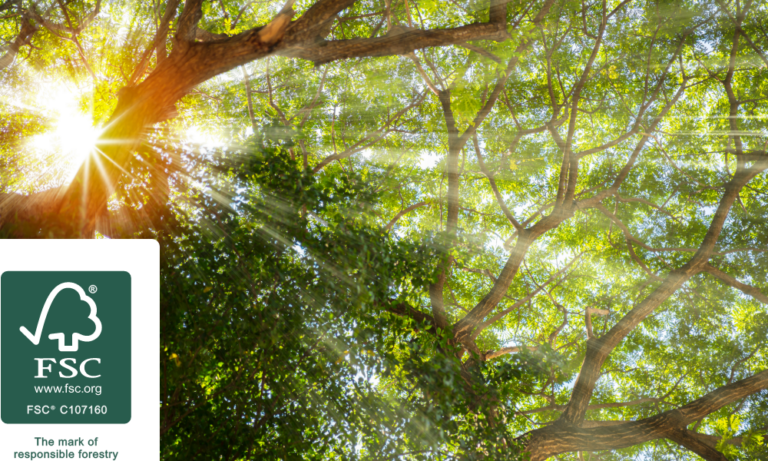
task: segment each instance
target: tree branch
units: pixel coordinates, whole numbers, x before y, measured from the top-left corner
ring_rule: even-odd
[[[695,453],[703,459],[707,461],[728,461],[728,459],[721,453],[695,436],[694,432],[690,431],[683,427],[670,429],[666,434],[666,438],[667,438]]]
[[[21,47],[29,43],[37,29],[32,25],[27,16],[22,15],[20,20],[21,26],[19,33],[8,46],[7,52],[0,57],[0,71],[10,66],[15,60],[17,54]]]
[[[27,10],[27,14],[33,19],[49,30],[60,32],[66,32],[72,34],[73,36],[78,34],[93,22],[100,11],[101,0],[97,0],[93,10],[82,20],[78,26],[74,26],[71,22],[67,21],[69,25],[63,25],[54,23],[44,18],[36,9],[34,4]],[[66,15],[66,11],[61,6]]]
[[[400,218],[411,211],[421,207],[429,205],[429,202],[425,201],[417,203],[406,208],[397,213],[387,225],[385,229],[389,231]]]
[[[410,318],[420,323],[425,323],[430,325],[430,328],[426,331],[434,333],[436,330],[436,323],[433,317],[412,307],[406,303],[399,303],[385,308],[386,311],[401,316]]]
[[[326,22],[334,20],[338,13],[354,5],[356,0],[320,0],[314,4],[297,20],[290,25],[286,33],[290,37],[286,39],[286,44],[290,46],[307,41],[314,42],[314,39],[319,35],[319,31],[323,30],[327,27]]]
[[[176,14],[180,0],[168,0],[165,11],[160,24],[151,43],[143,53],[134,71],[129,80],[128,85],[134,85],[144,73],[148,65],[152,52],[156,50],[160,45],[165,46],[166,41],[170,24]],[[158,65],[161,59],[158,56]]]
[[[617,402],[597,404],[591,404],[588,406],[588,410],[612,408],[623,408],[623,407],[639,405],[646,403],[654,403],[661,402],[662,398],[645,397],[647,398],[642,398],[631,401],[623,402]],[[562,411],[568,406],[564,405],[559,405],[554,404],[543,407],[537,408],[530,410],[521,411],[522,414],[532,414],[550,411]]]
[[[177,25],[177,31],[175,37],[180,46],[184,47],[186,43],[194,42],[196,33],[197,24],[202,18],[202,6],[203,0],[185,0],[185,3]]]
[[[299,30],[299,20],[289,33],[292,35],[279,48],[278,52],[282,55],[306,59],[320,64],[342,59],[399,55],[405,55],[419,49],[440,46],[457,45],[476,40],[505,40],[508,36],[505,24],[497,22],[477,23],[450,29],[432,29],[428,30],[410,29],[399,30],[381,37],[363,39],[359,38],[344,40],[327,41],[321,40],[308,46],[303,43],[300,47],[298,42],[307,40],[306,32],[293,35],[294,30]],[[538,24],[548,12],[555,0],[547,0],[539,13],[534,19],[534,23]],[[337,6],[352,5],[351,1],[344,0],[327,3]],[[319,20],[328,17],[327,13],[338,10],[334,8],[325,8],[323,15],[318,14]],[[312,9],[301,18],[306,17]],[[506,5],[507,1],[498,5]],[[308,27],[305,23],[300,27]]]
[[[317,173],[326,166],[334,161],[343,159],[363,150],[367,147],[376,142],[384,136],[389,133],[386,129],[413,108],[419,105],[424,99],[426,94],[422,93],[413,101],[407,106],[399,111],[380,127],[373,131],[368,133],[359,141],[347,149],[336,154],[330,155],[325,158],[313,169],[313,173]]]
[[[485,360],[489,360],[511,353],[516,353],[523,349],[517,346],[512,347],[506,347],[499,349],[495,351],[488,351],[484,354],[483,359]],[[535,347],[527,349],[535,350]]]
[[[739,192],[753,176],[753,171],[739,170],[727,184],[723,195],[705,236],[698,250],[690,260],[679,269],[671,271],[659,287],[626,315],[600,339],[587,340],[587,353],[574,387],[568,407],[561,417],[563,424],[580,424],[583,419],[596,382],[600,375],[599,371],[611,351],[646,317],[665,301],[695,274],[701,271],[711,255],[729,212]]]
[[[768,296],[761,292],[761,290],[756,287],[739,282],[737,279],[707,263],[707,264],[703,266],[703,270],[711,274],[727,285],[737,289],[753,297],[763,303],[768,305]]]
[[[527,441],[526,449],[531,455],[531,461],[541,461],[561,453],[577,451],[594,451],[618,449],[662,438],[667,438],[670,431],[676,428],[682,428],[728,405],[755,393],[768,388],[768,369],[751,377],[719,388],[692,402],[677,409],[667,411],[652,417],[630,422],[600,422],[605,424],[595,425],[588,421],[581,427],[560,422],[529,433],[519,438]]]
[[[532,299],[542,290],[573,265],[577,261],[581,258],[582,254],[579,254],[560,270],[553,274],[541,285],[536,284],[536,289],[526,296],[517,301],[510,307],[501,311],[487,320],[479,323],[471,335],[472,339],[475,339],[483,330],[499,320],[500,320],[511,312],[517,309]]]

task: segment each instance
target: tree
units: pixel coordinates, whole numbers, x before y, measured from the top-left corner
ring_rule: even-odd
[[[110,189],[119,177],[147,127],[172,117],[175,112],[174,104],[200,83],[250,61],[264,58],[273,53],[307,59],[317,63],[360,57],[402,54],[424,47],[446,45],[475,39],[502,38],[506,36],[505,18],[502,12],[505,4],[494,5],[489,21],[447,30],[412,31],[359,41],[354,39],[326,42],[323,35],[328,24],[340,12],[353,5],[350,1],[321,2],[312,6],[295,22],[290,21],[294,14],[291,2],[265,26],[251,29],[231,37],[224,38],[199,31],[198,24],[202,17],[202,0],[185,3],[176,25],[175,46],[169,56],[160,58],[157,66],[140,84],[132,85],[145,71],[147,57],[156,51],[157,43],[167,40],[168,28],[179,3],[168,4],[155,38],[147,49],[128,83],[118,94],[118,103],[106,125],[100,148],[111,162],[104,162],[102,173],[83,165],[77,177],[65,191],[53,198],[50,193],[32,198],[9,197],[5,220],[15,214],[22,220],[28,219],[27,212],[33,215],[64,215],[76,218],[78,231],[86,236],[93,233],[97,216],[102,212]],[[78,47],[85,66],[89,67],[76,37],[81,28],[73,26],[65,6],[60,7],[69,27],[51,24],[49,30],[63,29],[72,34],[70,38]],[[543,13],[551,7],[551,1],[543,6]],[[131,141],[112,144],[111,139]],[[20,14],[22,22],[26,21],[26,11]],[[80,203],[84,195],[85,205]]]
[[[651,458],[757,459],[767,456],[761,439],[768,426],[766,206],[766,109],[768,65],[765,5],[756,2],[568,1],[461,3],[434,1],[368,3],[326,0],[277,11],[249,3],[172,0],[163,6],[130,5],[132,30],[119,45],[108,45],[104,31],[119,24],[112,6],[58,3],[48,9],[14,2],[12,52],[40,39],[37,67],[62,58],[78,78],[93,78],[94,94],[117,96],[93,114],[105,122],[97,156],[82,164],[72,182],[57,187],[44,183],[25,194],[7,180],[0,225],[9,236],[152,236],[164,245],[163,348],[163,454],[169,459],[245,459],[256,457],[462,458],[598,459]],[[179,138],[181,123],[227,129],[225,146],[195,146]],[[89,43],[102,43],[116,58],[95,65]],[[30,117],[23,111],[6,109],[8,134]],[[25,160],[3,153],[6,165],[33,176]],[[15,63],[8,78],[28,79]]]

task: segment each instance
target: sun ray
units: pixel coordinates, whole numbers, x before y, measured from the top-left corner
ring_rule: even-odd
[[[78,104],[79,99],[78,94],[61,85],[51,85],[51,89],[38,93],[34,110],[50,121],[49,128],[46,132],[30,137],[25,144],[42,160],[49,165],[45,170],[57,173],[67,181],[71,180],[82,163],[93,154],[98,139],[102,130],[94,126],[91,115],[82,112]]]

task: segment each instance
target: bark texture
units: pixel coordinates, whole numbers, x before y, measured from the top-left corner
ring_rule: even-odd
[[[583,427],[588,425],[565,424],[562,420],[556,424],[531,432],[520,438],[526,441],[531,461],[541,461],[557,454],[576,451],[596,451],[623,448],[662,438],[673,440],[701,455],[716,456],[714,448],[706,444],[686,430],[687,425],[729,404],[755,393],[768,388],[768,369],[753,376],[722,387],[678,409],[665,412],[655,416],[637,421],[621,422],[593,427]],[[726,459],[713,457],[704,459]],[[704,450],[705,444],[710,449]]]

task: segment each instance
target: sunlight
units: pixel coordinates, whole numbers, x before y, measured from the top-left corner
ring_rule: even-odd
[[[76,171],[79,166],[93,152],[101,130],[93,126],[92,118],[79,110],[77,100],[71,92],[65,90],[61,91],[54,91],[46,95],[41,95],[38,99],[45,99],[41,103],[53,121],[51,131],[32,137],[29,141],[29,145],[39,151],[50,154],[55,154],[62,163],[60,167]]]
[[[99,130],[93,127],[89,117],[79,113],[74,113],[62,116],[55,122],[55,129],[51,132],[37,136],[33,140],[34,146],[43,149],[57,150],[69,157],[72,162],[81,163],[92,152],[99,134]]]
[[[221,148],[226,145],[226,142],[218,135],[209,131],[198,125],[192,125],[185,130],[187,140],[204,148],[211,149]]]

